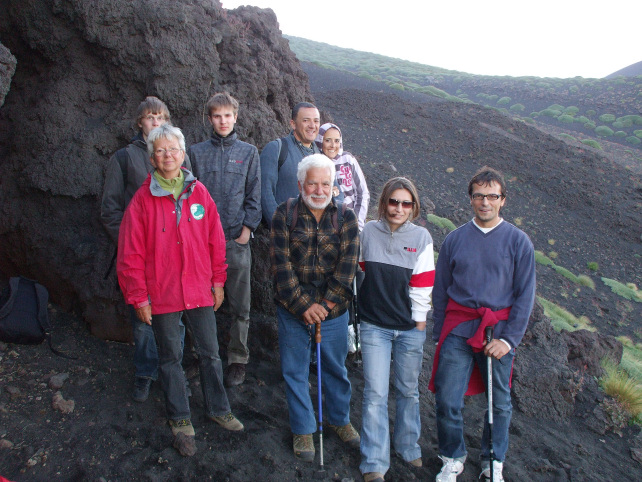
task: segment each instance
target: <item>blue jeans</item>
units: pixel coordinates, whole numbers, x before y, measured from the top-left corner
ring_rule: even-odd
[[[277,306],[277,314],[279,333],[279,345],[282,373],[286,383],[286,391],[291,429],[294,434],[313,434],[317,429],[313,404],[310,396],[309,381],[309,370],[311,347],[313,341],[315,325],[308,326],[301,320],[280,306]],[[351,386],[345,365],[348,349],[347,339],[348,315],[347,311],[334,319],[327,319],[321,323],[321,354],[322,390],[325,395],[323,407],[324,420],[331,424],[341,426],[350,423],[350,410]]]
[[[390,437],[388,407],[388,398],[390,378],[391,352],[393,355],[393,381],[396,405],[393,441],[394,449],[405,461],[411,461],[421,457],[421,451],[418,441],[421,430],[418,379],[422,367],[423,347],[426,337],[426,331],[414,328],[407,331],[402,331],[383,328],[367,322],[361,322],[361,347],[363,359],[364,385],[362,414],[361,451],[362,458],[360,469],[362,473],[377,472],[385,474],[390,465]]]
[[[200,378],[207,416],[220,416],[229,412],[230,408],[223,382],[222,364],[219,354],[215,314],[212,307],[203,307],[183,311],[152,316],[152,327],[156,336],[159,355],[159,370],[161,385],[165,393],[166,407],[169,419],[173,420],[190,419],[190,410],[185,377],[181,364],[182,355],[181,338],[182,331],[179,325],[181,314],[191,330],[194,346],[198,357]]]
[[[154,380],[158,379],[158,353],[153,328],[149,325],[140,321],[136,315],[136,312],[132,305],[128,305],[135,349],[134,350],[134,366],[136,378],[148,378]],[[185,329],[184,324],[180,320],[181,334],[181,353],[183,349]]]
[[[451,334],[445,338],[441,348],[438,367],[435,377],[436,417],[440,455],[452,458],[463,457],[467,454],[464,439],[464,428],[462,411],[464,404],[464,397],[475,362],[481,368],[483,380],[487,385],[487,359],[483,352],[475,353],[466,342],[466,338]],[[509,382],[514,356],[514,348],[499,360],[493,359],[493,445],[495,460],[504,461],[508,446],[508,434],[512,411]],[[481,445],[481,459],[489,459],[489,427],[486,413]]]

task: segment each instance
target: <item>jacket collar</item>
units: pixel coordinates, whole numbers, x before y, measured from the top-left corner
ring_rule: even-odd
[[[213,131],[210,140],[214,146],[220,147],[218,146],[228,147],[232,145],[236,141],[238,137],[236,132],[234,129],[228,136],[224,137],[219,136],[216,132]]]
[[[150,180],[150,191],[153,196],[158,197],[162,197],[172,195],[162,188],[159,182],[155,178],[153,174],[155,170],[152,170],[149,176]],[[195,184],[196,178],[191,172],[183,167],[184,181],[184,193],[187,189],[191,193]]]

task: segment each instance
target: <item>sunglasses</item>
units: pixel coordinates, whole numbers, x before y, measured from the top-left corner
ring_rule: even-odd
[[[391,197],[388,201],[388,205],[391,207],[396,207],[400,205],[401,204],[403,208],[408,209],[412,208],[414,206],[415,202],[406,200],[402,201],[392,198]]]

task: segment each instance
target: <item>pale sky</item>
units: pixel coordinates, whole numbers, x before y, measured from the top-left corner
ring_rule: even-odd
[[[283,34],[305,38],[347,48],[401,58],[433,66],[476,74],[567,78],[576,76],[600,78],[642,60],[640,45],[640,24],[642,15],[642,0],[541,0],[534,2],[515,0],[346,0],[330,2],[307,2],[296,0],[221,0],[224,8],[232,9],[243,4],[274,9]]]

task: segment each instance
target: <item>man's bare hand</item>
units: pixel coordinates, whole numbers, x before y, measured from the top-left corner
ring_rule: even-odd
[[[224,288],[222,287],[215,287],[214,286],[212,295],[213,297],[214,305],[213,307],[214,311],[217,311],[223,302],[224,298]]]
[[[145,323],[151,326],[152,322],[152,314],[151,305],[147,305],[139,308],[134,309],[138,318],[141,322]]]
[[[328,314],[328,313],[319,303],[314,303],[305,311],[303,315],[303,319],[306,324],[311,325],[315,324],[315,323],[324,321]]]
[[[235,243],[236,242],[243,245],[248,243],[250,239],[251,231],[247,226],[243,226],[242,231],[239,237],[235,239]]]
[[[509,345],[498,339],[494,339],[490,341],[492,342],[486,344],[484,348],[484,352],[486,356],[491,356],[496,359],[500,359],[510,351]]]

